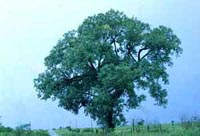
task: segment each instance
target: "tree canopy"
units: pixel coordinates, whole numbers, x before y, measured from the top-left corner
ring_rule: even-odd
[[[59,106],[76,114],[77,114],[80,108],[83,108],[85,113],[95,120],[104,127],[113,128],[118,125],[122,124],[125,120],[123,113],[124,108],[129,109],[134,109],[140,105],[142,101],[146,100],[146,95],[148,94],[155,99],[157,105],[165,106],[167,103],[167,90],[162,86],[169,83],[168,78],[167,67],[173,65],[172,60],[173,56],[178,56],[183,51],[179,46],[181,42],[171,29],[164,26],[160,26],[152,29],[149,24],[142,22],[135,18],[130,18],[122,12],[111,10],[107,12],[91,16],[84,20],[77,30],[73,30],[65,33],[62,39],[58,41],[57,45],[53,47],[49,55],[45,59],[46,70],[35,79],[34,82],[38,95],[42,99],[51,99],[59,101]],[[148,93],[141,93],[140,90],[144,90]]]

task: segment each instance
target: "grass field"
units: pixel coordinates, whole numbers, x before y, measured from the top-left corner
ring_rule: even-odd
[[[155,124],[141,124],[137,123],[131,126],[124,126],[118,127],[112,130],[107,130],[100,128],[78,128],[74,129],[70,127],[56,129],[57,136],[200,136],[200,121],[199,119],[197,120],[189,120],[183,121],[179,123],[174,123],[174,122],[167,124],[153,123]],[[0,136],[49,136],[49,134],[47,130],[32,130],[25,127],[23,127],[27,125],[22,125],[22,127],[18,127],[14,129],[8,127],[0,126]]]
[[[48,131],[44,130],[25,130],[21,131],[13,130],[8,132],[2,131],[0,131],[0,136],[49,136]]]
[[[3,126],[0,122],[0,136],[49,136],[49,134],[47,130],[31,130],[31,124],[23,124],[19,126],[18,125],[15,129],[10,127],[7,127]]]
[[[107,136],[200,136],[200,122],[184,122],[186,123],[174,124],[154,124],[150,125],[134,126],[135,127],[132,126],[118,127],[111,132],[109,133],[107,133]],[[65,128],[61,129],[57,129],[56,131],[58,135],[59,136],[106,136],[106,134],[103,130],[99,128],[95,128],[91,129],[90,128],[80,129],[76,129]]]

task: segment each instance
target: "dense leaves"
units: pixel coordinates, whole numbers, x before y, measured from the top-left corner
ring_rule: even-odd
[[[155,100],[157,105],[165,105],[167,102],[167,91],[161,86],[168,83],[168,75],[166,70],[167,66],[172,66],[172,59],[173,55],[179,55],[183,50],[179,47],[180,41],[170,28],[163,26],[151,29],[149,25],[140,21],[135,18],[129,18],[123,13],[118,11],[110,10],[104,14],[102,13],[89,17],[81,24],[77,30],[67,32],[62,39],[58,41],[57,45],[51,50],[50,55],[45,58],[45,62],[46,70],[42,73],[34,81],[39,97],[43,99],[48,99],[50,98],[59,100],[59,106],[60,106],[75,113],[77,113],[82,106],[86,114],[88,114],[100,124],[106,127],[112,128],[126,121],[123,115],[123,108],[132,109],[138,107],[142,101],[144,101],[148,93],[142,94],[141,95],[140,90],[146,90]]]

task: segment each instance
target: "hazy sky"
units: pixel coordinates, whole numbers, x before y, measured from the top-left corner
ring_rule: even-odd
[[[143,103],[140,109],[126,113],[127,120],[130,121],[133,117],[142,118],[149,121],[158,120],[164,122],[173,120],[177,120],[184,115],[200,115],[200,48],[200,1],[198,0],[120,0],[44,0],[0,0],[0,114],[2,117],[1,122],[8,126],[14,127],[22,123],[32,122],[32,128],[48,128],[71,125],[74,127],[77,119],[77,127],[83,127],[90,126],[91,120],[82,113],[77,116],[58,107],[56,102],[46,101],[39,100],[33,86],[33,79],[37,77],[39,73],[44,70],[44,59],[52,48],[62,36],[66,32],[72,29],[76,29],[86,17],[101,12],[105,12],[111,8],[125,12],[129,17],[134,16],[141,20],[150,24],[155,27],[161,24],[172,28],[182,42],[181,46],[184,51],[180,58],[175,59],[173,68],[169,68],[170,78],[170,83],[167,87],[169,95],[168,96],[169,103],[166,109],[160,107],[154,106],[152,100]]]

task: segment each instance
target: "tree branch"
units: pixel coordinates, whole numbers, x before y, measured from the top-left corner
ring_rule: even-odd
[[[90,64],[88,65],[92,70],[96,71],[96,69],[91,61],[87,62]]]
[[[69,84],[75,81],[79,81],[83,79],[85,77],[91,76],[89,75],[80,75],[82,76],[77,76],[70,78],[66,79],[65,77],[64,82],[65,84]]]
[[[117,49],[116,45],[115,38],[112,37],[111,45],[112,44],[114,44],[114,50],[117,57],[118,55]]]
[[[149,49],[146,47],[143,48],[138,51],[138,63],[141,59],[141,55],[142,51]],[[149,54],[145,54],[142,58],[143,58]]]
[[[141,60],[144,59],[148,54],[149,56],[150,51],[148,51],[144,56],[142,56]]]
[[[135,63],[136,61],[136,60],[133,56],[131,52],[129,55],[133,60]]]
[[[99,60],[98,58],[98,62],[97,71],[99,71],[100,70],[102,57],[101,54]]]
[[[132,59],[135,63],[136,61],[136,60],[133,56],[131,52],[131,48],[129,47],[130,45],[130,43],[127,43],[126,48],[127,46],[128,54]]]

